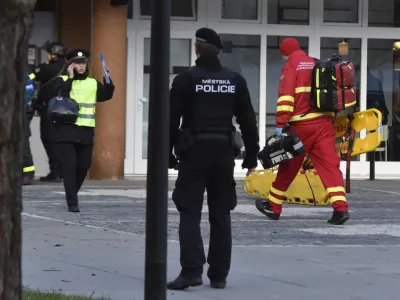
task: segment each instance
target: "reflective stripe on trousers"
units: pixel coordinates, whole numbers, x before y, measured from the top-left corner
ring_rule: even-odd
[[[23,169],[23,173],[26,173],[35,171],[35,167],[34,166],[30,166],[28,167],[24,167]]]

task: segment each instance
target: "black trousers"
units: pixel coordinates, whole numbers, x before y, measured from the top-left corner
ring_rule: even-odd
[[[33,159],[31,152],[30,143],[29,139],[30,137],[24,134],[23,137],[23,177],[31,179],[33,179],[35,174],[35,169]]]
[[[26,111],[24,111],[23,120],[23,131],[22,135],[23,143],[23,177],[26,178],[33,179],[35,174],[35,170],[30,144],[30,137],[31,133],[30,126],[30,121],[28,115]],[[27,110],[27,108],[24,109]]]
[[[210,230],[209,250],[207,260],[209,267],[207,275],[213,281],[225,280],[230,270],[232,245],[231,224],[230,211],[234,209],[237,203],[234,176],[234,159],[232,146],[229,141],[212,140],[196,141],[193,147],[180,158],[180,162],[178,176],[173,194],[173,200],[180,214],[179,234],[180,248],[181,275],[187,277],[202,276],[204,265],[206,261],[200,227],[204,193],[207,189]]]
[[[40,137],[48,158],[49,164],[50,173],[57,177],[61,177],[61,164],[58,160],[58,157],[55,149],[54,148],[54,144],[52,141],[53,129],[54,125],[49,119],[45,110],[40,110]]]
[[[61,173],[63,180],[66,195],[66,199],[68,206],[73,206],[78,205],[78,193],[86,177],[87,173],[91,166],[93,145],[86,145],[78,143],[58,143],[54,145],[58,160],[61,162]]]

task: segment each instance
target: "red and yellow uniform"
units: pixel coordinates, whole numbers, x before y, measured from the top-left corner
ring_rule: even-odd
[[[284,39],[281,45],[281,54],[289,57],[282,70],[278,94],[276,120],[277,128],[284,128],[288,123],[292,126],[304,145],[329,195],[331,205],[336,212],[347,212],[348,208],[343,181],[343,176],[340,170],[340,160],[335,149],[335,138],[336,130],[332,123],[335,114],[319,112],[310,106],[310,94],[312,82],[312,71],[315,64],[314,59],[305,54],[300,48],[296,39]],[[272,212],[279,216],[282,210],[282,203],[285,198],[285,193],[296,176],[302,164],[306,154],[304,154],[285,162],[280,165],[276,179],[272,185],[268,199]]]

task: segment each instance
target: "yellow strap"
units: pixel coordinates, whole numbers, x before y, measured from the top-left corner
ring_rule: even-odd
[[[331,204],[337,201],[345,201],[346,203],[346,197],[344,196],[332,196],[334,197],[330,197],[330,202]]]
[[[292,96],[287,95],[279,97],[277,102],[279,103],[280,102],[287,101],[295,103],[294,102],[294,97]]]
[[[341,186],[337,186],[339,187],[331,187],[326,189],[327,191],[327,193],[341,192],[345,193],[345,188]]]
[[[285,196],[285,192],[278,190],[275,188],[271,186],[270,191],[271,192],[277,195],[285,197],[283,196]]]
[[[31,166],[23,168],[23,172],[26,173],[35,171],[35,167],[34,166]]]
[[[269,200],[274,203],[280,205],[282,205],[283,201],[279,199],[278,199],[270,194],[269,193],[268,200]]]
[[[293,106],[283,105],[278,105],[277,108],[277,112],[282,111],[288,111],[293,112],[294,109]]]
[[[307,87],[307,86],[305,87],[298,87],[295,89],[295,93],[311,92],[311,87]]]
[[[32,80],[37,76],[33,73],[31,73],[30,75],[29,73],[29,78]]]
[[[307,114],[304,116],[300,115],[292,116],[289,121],[290,122],[294,122],[299,121],[312,119],[317,117],[326,116],[334,116],[334,113],[332,112],[321,112],[317,113],[311,113]]]
[[[316,86],[318,90],[320,87],[320,76],[319,72],[320,72],[319,68],[317,68],[316,73]],[[321,96],[319,91],[316,91],[317,95],[317,107],[320,108],[320,96]],[[324,68],[322,71],[324,72]]]
[[[356,101],[353,101],[353,102],[346,104],[345,103],[345,107],[350,107],[356,104]]]

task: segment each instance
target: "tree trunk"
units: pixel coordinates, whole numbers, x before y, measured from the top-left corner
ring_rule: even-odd
[[[28,43],[31,32],[33,12],[37,0],[0,0],[0,300],[21,300],[21,213],[22,207],[21,194],[22,172],[22,125],[23,101],[25,86],[25,75],[27,71],[27,53]]]

